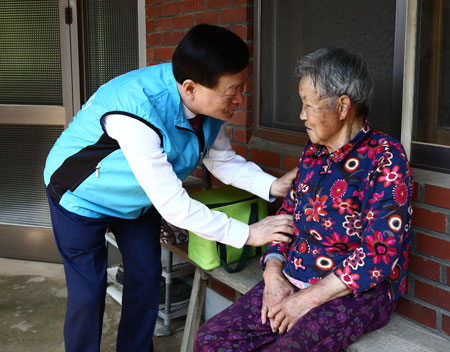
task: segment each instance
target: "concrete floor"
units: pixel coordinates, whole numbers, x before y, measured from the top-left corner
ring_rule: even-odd
[[[55,264],[0,258],[0,351],[5,352],[55,352],[64,351],[63,334],[63,328],[67,294],[62,264]],[[101,348],[101,352],[110,352],[115,351],[118,324],[120,317],[120,305],[107,295]],[[183,332],[179,327],[177,332],[167,337],[154,337],[155,352],[172,352],[179,351]]]

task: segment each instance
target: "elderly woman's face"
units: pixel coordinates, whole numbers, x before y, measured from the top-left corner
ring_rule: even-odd
[[[313,83],[309,77],[303,77],[300,82],[299,87],[299,94],[303,104],[302,110],[299,118],[305,122],[306,130],[311,141],[317,144],[325,145],[328,149],[331,152],[339,148],[342,144],[340,133],[343,123],[339,117],[339,113],[335,107],[330,110],[330,98],[323,98],[322,100]]]

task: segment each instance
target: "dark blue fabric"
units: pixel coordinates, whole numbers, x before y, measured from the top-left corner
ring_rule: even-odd
[[[48,196],[56,244],[63,259],[68,293],[67,309],[64,330],[65,347],[68,352],[99,351],[105,302],[106,286],[107,249],[105,239],[105,232],[108,227],[113,231],[122,254],[125,273],[124,280],[121,317],[117,342],[117,351],[153,351],[152,338],[157,316],[159,300],[159,285],[161,274],[160,247],[159,236],[161,217],[154,207],[138,219],[128,220],[110,217],[99,219],[87,218],[70,212],[63,208]]]

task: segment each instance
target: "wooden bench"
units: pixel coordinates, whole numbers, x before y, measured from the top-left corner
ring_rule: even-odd
[[[245,294],[262,279],[262,273],[259,266],[259,258],[255,257],[248,260],[244,269],[240,272],[232,274],[227,273],[222,267],[208,271],[200,268],[188,258],[187,252],[188,243],[176,245],[162,245],[180,258],[193,263],[196,267],[184,333],[180,352],[192,352],[195,335],[200,326],[205,297],[207,281],[210,276],[235,290],[240,294]],[[435,332],[405,318],[398,314],[394,314],[388,325],[374,332],[364,335],[353,344],[347,348],[347,352],[377,352],[381,351],[398,352],[450,352],[450,340],[439,335]]]
[[[189,259],[187,253],[188,243],[174,245],[162,244],[162,246],[181,258],[191,263],[196,266],[186,321],[180,352],[192,352],[195,335],[200,326],[206,292],[207,280],[211,277],[232,288],[240,294],[245,294],[262,279],[262,273],[259,266],[259,258],[255,257],[248,260],[243,270],[237,273],[229,274],[223,268],[219,268],[211,270],[205,270],[201,268]]]

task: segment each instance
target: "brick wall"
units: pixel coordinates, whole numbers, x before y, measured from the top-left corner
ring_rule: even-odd
[[[146,0],[147,59],[147,65],[151,65],[170,61],[176,46],[183,36],[193,25],[205,23],[223,26],[238,34],[247,44],[250,50],[250,55],[253,56],[253,0],[187,0],[183,1],[175,0]],[[253,87],[252,72],[253,59],[251,57],[250,66],[250,78],[245,88],[243,102],[235,112],[228,131],[235,151],[249,160],[255,161],[268,172],[276,176],[280,175],[296,166],[298,158],[298,152],[289,154],[280,147],[278,152],[271,152],[269,148],[264,145],[249,148],[249,143],[252,137],[252,91]],[[201,177],[201,169],[197,169],[196,175]],[[213,185],[218,185],[219,181],[212,179]]]
[[[423,183],[416,182],[414,196],[414,216],[413,225],[414,235],[409,257],[408,294],[400,299],[397,311],[406,316],[442,333],[450,336],[450,189]]]
[[[430,328],[435,329],[442,334],[450,334],[450,189],[416,183],[414,210],[414,229],[415,233],[410,254],[410,268],[408,294],[399,301],[398,312]],[[175,48],[185,32],[195,24],[206,23],[224,26],[238,34],[248,44],[252,56],[253,42],[253,0],[146,0],[147,34],[147,65],[170,61]],[[238,154],[257,163],[268,172],[277,176],[295,167],[300,153],[298,147],[287,148],[283,144],[260,140],[253,136],[252,121],[252,99],[253,81],[251,76],[244,92],[245,100],[235,114],[228,130],[234,148]],[[216,282],[214,287],[226,296],[234,296]],[[197,170],[197,175],[201,177],[201,170]],[[213,184],[218,184],[217,180],[213,180]]]

